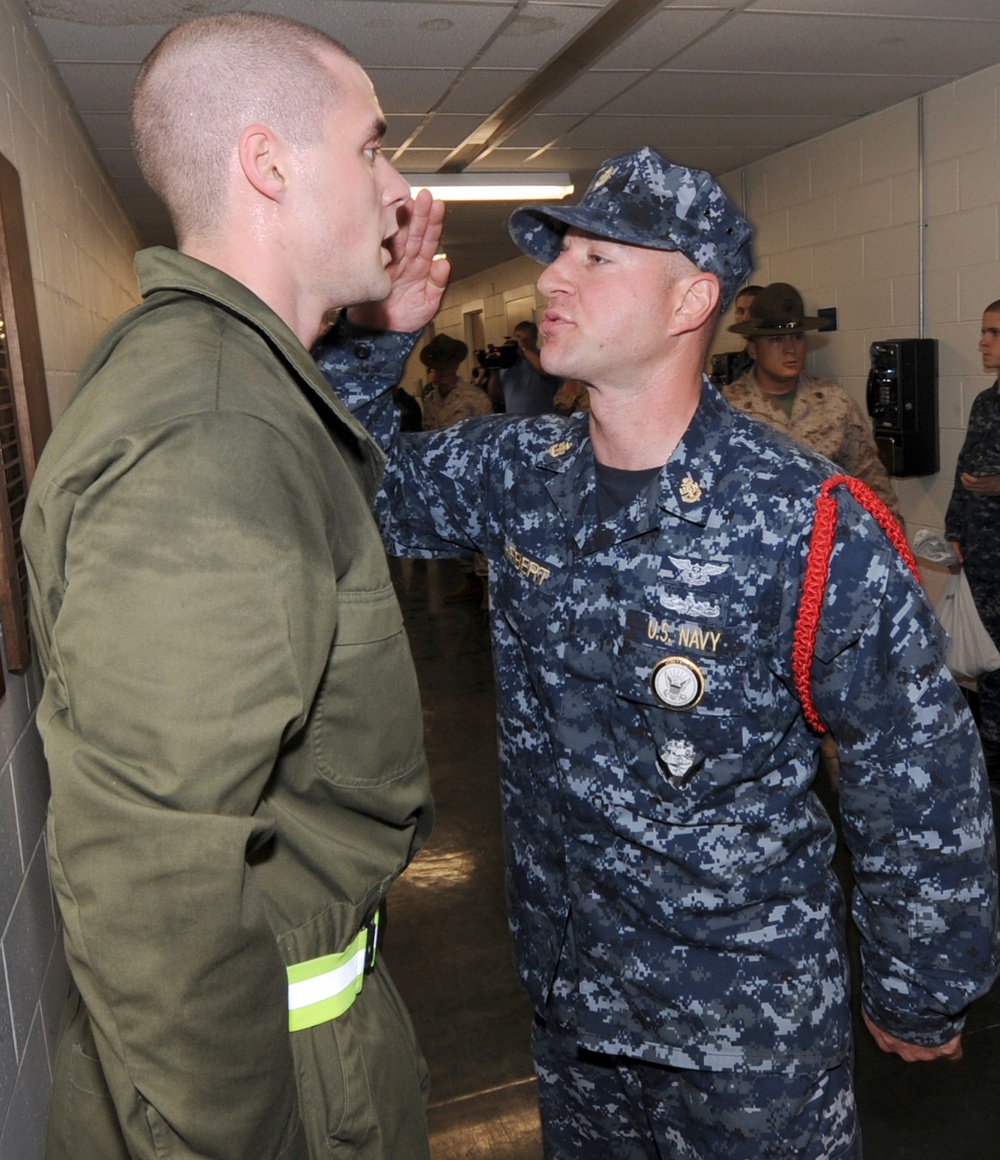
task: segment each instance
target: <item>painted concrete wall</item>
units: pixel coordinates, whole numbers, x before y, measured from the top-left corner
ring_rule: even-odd
[[[0,0],[0,151],[19,170],[52,417],[62,414],[79,366],[93,342],[110,321],[137,300],[131,264],[138,240],[20,1]],[[5,672],[7,691],[0,703],[0,1160],[38,1160],[41,1154],[54,1042],[66,991],[67,977],[46,862],[44,823],[48,786],[41,744],[33,721],[38,694],[36,675],[30,670],[22,676]]]

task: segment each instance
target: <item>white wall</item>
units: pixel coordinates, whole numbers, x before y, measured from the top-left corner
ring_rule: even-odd
[[[77,370],[90,346],[111,320],[138,299],[131,267],[137,238],[89,145],[87,138],[20,0],[0,0],[0,150],[20,173],[50,404],[54,420],[65,407]],[[68,981],[47,869],[43,826],[49,786],[34,716],[38,692],[35,674],[11,675],[5,668],[7,692],[0,702],[0,1160],[38,1160],[41,1156],[54,1041]]]

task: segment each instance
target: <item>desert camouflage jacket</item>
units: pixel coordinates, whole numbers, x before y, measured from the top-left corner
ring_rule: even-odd
[[[746,375],[722,387],[723,394],[732,407],[768,424],[837,464],[846,473],[860,479],[873,490],[899,519],[898,501],[889,476],[878,455],[871,425],[855,401],[839,383],[804,375],[800,376],[790,417],[759,388],[752,368]]]

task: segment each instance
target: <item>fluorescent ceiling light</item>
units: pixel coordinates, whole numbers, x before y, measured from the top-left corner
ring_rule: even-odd
[[[529,201],[564,198],[575,191],[568,173],[472,173],[422,173],[404,175],[413,193],[422,188],[428,188],[436,199],[447,201]]]

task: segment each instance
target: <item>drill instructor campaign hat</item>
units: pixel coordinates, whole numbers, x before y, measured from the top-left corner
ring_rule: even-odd
[[[468,354],[468,347],[463,341],[455,339],[446,334],[442,333],[437,335],[421,349],[419,356],[422,363],[429,368],[443,368],[456,365],[464,360]]]
[[[721,189],[708,172],[673,165],[652,149],[646,147],[604,162],[579,204],[574,206],[533,204],[516,209],[509,219],[509,232],[521,251],[547,265],[558,257],[567,228],[574,227],[609,240],[657,249],[680,251],[701,270],[715,275],[720,281],[723,310],[731,302],[737,288],[751,268],[751,228],[730,203]]]
[[[807,330],[819,329],[824,323],[819,317],[805,316],[802,296],[795,287],[787,283],[777,282],[764,287],[756,296],[750,305],[748,321],[728,326],[729,331],[746,337],[771,336],[800,333]]]

